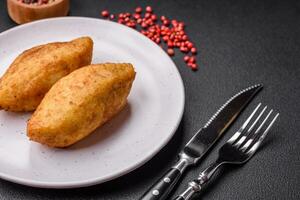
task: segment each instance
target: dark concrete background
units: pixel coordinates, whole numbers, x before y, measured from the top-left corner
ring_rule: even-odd
[[[259,199],[272,200],[281,199],[296,200],[300,199],[300,148],[299,119],[300,105],[300,1],[263,1],[233,0],[221,1],[217,0],[197,1],[166,0],[162,1],[129,1],[91,0],[87,1],[77,0],[71,0],[71,10],[70,15],[75,16],[99,17],[99,12],[103,9],[108,9],[113,12],[131,11],[137,6],[151,5],[157,14],[184,21],[187,26],[187,31],[199,50],[198,58],[200,65],[199,71],[193,72],[184,65],[181,55],[177,54],[174,59],[184,81],[186,93],[186,104],[184,116],[180,126],[174,137],[165,148],[150,161],[140,168],[129,174],[115,180],[103,184],[81,189],[55,190],[31,188],[0,180],[0,199],[82,199],[131,200],[136,199],[159,177],[175,162],[177,153],[199,127],[203,126],[208,119],[226,99],[241,89],[255,83],[262,83],[265,87],[200,165],[186,173],[173,195],[177,194],[184,189],[188,181],[196,177],[199,171],[216,158],[218,147],[226,141],[241,124],[251,110],[259,101],[276,109],[281,113],[280,117],[260,150],[251,161],[242,167],[237,168],[229,167],[224,168],[207,189],[195,199],[238,199],[255,200]],[[9,18],[6,12],[6,0],[0,0],[0,32],[16,26]]]

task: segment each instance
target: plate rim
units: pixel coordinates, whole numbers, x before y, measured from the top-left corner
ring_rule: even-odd
[[[44,19],[16,26],[9,29],[0,33],[0,37],[8,34],[11,32],[26,28],[26,27],[41,23],[46,23],[50,21],[71,20],[80,20],[101,21],[107,23],[113,23],[123,27],[127,29],[131,32],[139,35],[145,39],[153,44],[155,44],[155,48],[163,53],[173,63],[174,67],[174,71],[179,80],[180,90],[182,95],[180,101],[180,112],[177,120],[173,127],[171,132],[162,144],[158,147],[149,153],[142,159],[138,162],[131,165],[125,169],[121,170],[117,173],[112,174],[99,178],[95,178],[77,181],[56,182],[54,181],[49,182],[45,181],[39,181],[28,179],[22,178],[4,173],[0,171],[0,177],[1,179],[16,183],[23,185],[40,188],[49,188],[58,189],[75,188],[86,187],[102,183],[118,178],[131,172],[139,168],[145,164],[150,160],[160,151],[166,146],[173,137],[181,122],[184,113],[185,103],[185,90],[183,81],[178,69],[176,65],[172,59],[168,56],[166,52],[162,50],[159,46],[147,37],[142,34],[136,30],[115,22],[101,19],[97,18],[87,17],[68,16],[64,17],[60,17]]]

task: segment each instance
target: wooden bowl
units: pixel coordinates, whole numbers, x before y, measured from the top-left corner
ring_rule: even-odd
[[[54,2],[47,4],[40,5],[36,5],[26,4],[16,0],[7,0],[7,5],[8,13],[12,20],[19,24],[21,24],[41,19],[54,17],[65,16],[68,14],[69,8],[69,0],[57,0]]]

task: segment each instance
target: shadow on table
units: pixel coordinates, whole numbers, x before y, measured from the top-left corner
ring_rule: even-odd
[[[108,182],[93,186],[83,188],[67,189],[49,189],[35,188],[21,185],[5,181],[0,181],[0,186],[5,187],[9,190],[14,191],[18,191],[26,196],[30,194],[31,198],[33,193],[36,199],[44,198],[59,199],[105,199],[112,193],[116,194],[117,197],[119,193],[120,195],[120,199],[128,199],[132,198],[132,194],[141,195],[139,192],[144,190],[146,185],[146,187],[150,187],[152,183],[168,169],[175,162],[176,156],[180,151],[180,147],[184,145],[183,137],[184,133],[184,118],[183,118],[174,136],[164,148],[160,152],[144,165],[130,173],[121,177]],[[127,198],[121,195],[124,195],[124,193],[128,193],[128,191],[131,191]]]

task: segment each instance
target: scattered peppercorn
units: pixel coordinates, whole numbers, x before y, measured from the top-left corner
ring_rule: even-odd
[[[198,53],[197,52],[196,48],[194,46],[192,49],[191,47],[191,52],[194,54]]]
[[[101,13],[102,16],[106,18],[109,16],[109,12],[107,10],[103,10]]]
[[[173,19],[169,19],[163,15],[159,17],[154,13],[151,6],[147,6],[144,13],[142,7],[136,7],[133,13],[120,13],[117,15],[110,14],[106,9],[101,12],[102,17],[107,18],[105,19],[115,20],[119,23],[138,30],[144,35],[163,48],[160,43],[163,41],[167,47],[166,51],[170,57],[175,55],[174,48],[178,48],[182,53],[186,54],[183,59],[189,67],[193,70],[197,70],[198,67],[195,56],[189,56],[189,54],[195,55],[197,54],[197,50],[193,43],[189,39],[185,31],[185,24],[182,22]]]
[[[172,48],[168,48],[170,49],[167,49],[167,53],[171,56],[174,56],[175,53],[173,49]]]

